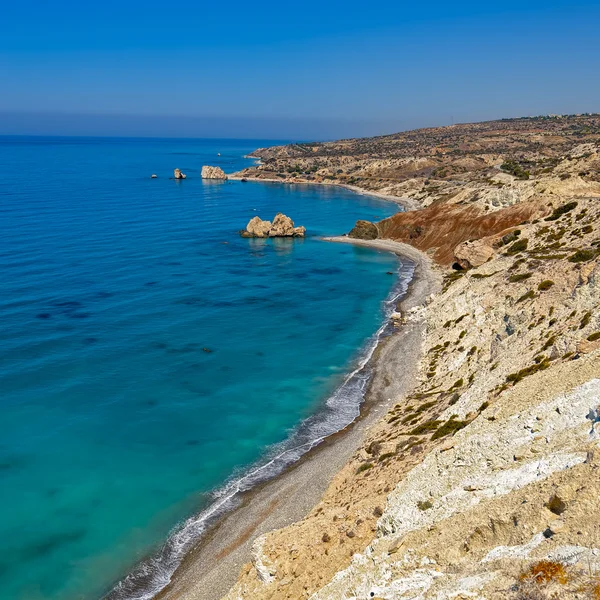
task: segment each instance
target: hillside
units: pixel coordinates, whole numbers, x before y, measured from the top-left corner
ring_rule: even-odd
[[[420,364],[411,392],[395,395],[393,375],[378,367],[375,377],[376,402],[392,398],[393,407],[370,429],[361,447],[333,480],[322,500],[302,521],[257,538],[252,562],[246,565],[227,600],[251,599],[503,599],[600,598],[600,146],[600,116],[553,119],[522,119],[417,131],[373,139],[290,146],[256,151],[263,164],[242,173],[246,177],[292,181],[332,181],[408,198],[419,207],[374,224],[359,223],[353,234],[366,244],[373,239],[406,242],[431,256],[444,283],[425,303],[395,316],[397,329],[417,323],[423,327]],[[385,362],[385,343],[379,351]]]

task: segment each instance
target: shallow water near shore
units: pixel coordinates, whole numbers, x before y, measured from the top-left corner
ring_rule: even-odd
[[[10,600],[67,600],[99,598],[141,561],[162,546],[165,539],[191,516],[207,509],[231,492],[223,483],[238,481],[251,465],[261,465],[286,451],[286,459],[269,467],[274,472],[296,454],[286,448],[311,443],[353,414],[364,377],[360,374],[341,386],[361,362],[391,305],[384,302],[398,292],[398,259],[387,253],[319,241],[318,236],[347,232],[358,218],[379,219],[395,213],[396,205],[334,187],[203,181],[198,176],[202,164],[216,164],[230,172],[252,163],[242,156],[269,141],[48,138],[0,138],[0,418],[4,428],[0,448],[0,597]],[[247,240],[236,233],[254,214],[269,219],[281,210],[309,230],[305,240]],[[188,174],[186,181],[169,180],[175,166]],[[134,588],[157,584],[153,573]],[[133,597],[123,586],[112,596]],[[404,265],[402,283],[410,277],[410,266]],[[158,562],[149,562],[146,569],[160,569]]]

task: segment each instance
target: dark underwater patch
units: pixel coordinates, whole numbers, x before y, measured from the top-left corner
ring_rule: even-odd
[[[28,457],[19,455],[15,455],[11,456],[0,457],[0,472],[6,472],[21,468],[25,466],[29,462]]]
[[[83,312],[80,310],[84,305],[78,301],[54,301],[49,304],[55,308],[54,313],[65,316],[72,319],[84,319],[89,317],[91,313]],[[49,313],[40,313],[43,314],[51,314]]]
[[[44,320],[51,318],[52,315],[49,313],[40,313],[36,315],[36,318]]]
[[[60,302],[56,301],[51,303],[52,305],[62,309],[65,310],[74,310],[81,307],[83,303],[76,301],[62,301]]]
[[[183,354],[190,353],[198,351],[200,345],[197,343],[190,343],[178,348],[171,348],[167,349],[167,354]]]
[[[20,554],[22,559],[26,560],[30,560],[46,556],[61,547],[78,541],[85,537],[86,531],[82,529],[53,535],[47,537],[39,542],[28,545],[21,549]]]
[[[315,268],[311,269],[311,273],[315,274],[324,275],[329,275],[338,274],[343,272],[343,270],[337,267],[326,267],[324,268]]]

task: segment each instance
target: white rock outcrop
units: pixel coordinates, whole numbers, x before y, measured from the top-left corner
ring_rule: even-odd
[[[589,456],[584,449],[597,446],[600,439],[600,423],[596,411],[600,390],[600,379],[594,379],[566,393],[547,401],[532,405],[516,413],[493,420],[479,418],[468,429],[457,433],[448,449],[442,448],[428,455],[423,462],[413,469],[388,497],[388,504],[377,526],[377,537],[362,554],[355,554],[349,567],[337,573],[329,584],[311,596],[311,600],[336,600],[340,598],[367,598],[373,590],[379,597],[399,599],[451,596],[425,595],[441,580],[450,576],[434,562],[412,564],[410,549],[397,555],[390,548],[401,547],[406,535],[417,530],[433,531],[451,517],[545,479],[558,472],[568,470],[584,463]],[[523,548],[499,546],[483,558],[484,563],[509,555],[526,556],[534,549],[548,541],[542,533],[537,533]],[[424,511],[419,503],[426,502],[431,506]]]
[[[462,268],[466,269],[474,267],[478,267],[484,264],[494,256],[494,249],[483,240],[475,240],[473,241],[467,241],[460,244],[454,249],[454,254],[456,261],[460,264]]]

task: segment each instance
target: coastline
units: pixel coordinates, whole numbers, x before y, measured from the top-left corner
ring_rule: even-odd
[[[412,319],[386,337],[381,337],[365,366],[373,372],[357,418],[342,430],[330,435],[278,475],[241,494],[241,504],[220,518],[185,557],[174,573],[169,584],[154,597],[159,600],[217,600],[223,597],[237,580],[242,565],[250,560],[254,540],[266,532],[289,525],[304,518],[319,501],[332,479],[361,444],[369,427],[385,414],[399,394],[406,394],[415,384],[415,368],[420,357],[420,349],[424,325],[420,319]],[[425,305],[430,295],[440,288],[440,279],[427,256],[405,244],[384,240],[356,240],[345,237],[330,237],[323,240],[335,243],[347,243],[391,252],[414,263],[413,276],[403,297],[397,304],[397,310],[403,313]],[[392,398],[381,397],[384,389]],[[394,381],[391,395],[389,381]]]
[[[392,202],[403,207],[404,211],[411,211],[420,209],[419,203],[409,197],[401,197],[374,191],[370,191],[360,187],[336,182],[295,181],[288,181],[272,178],[261,178],[250,176],[241,176],[235,174],[227,176],[230,181],[241,181],[243,178],[249,182],[270,183],[275,183],[287,185],[304,185],[337,187],[351,191],[359,195],[369,196]]]

